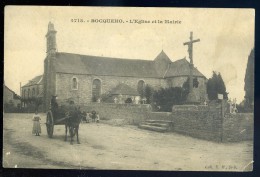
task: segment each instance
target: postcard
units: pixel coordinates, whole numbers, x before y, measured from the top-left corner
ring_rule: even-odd
[[[8,168],[127,170],[184,171],[252,171],[254,162],[253,154],[254,134],[254,65],[255,13],[254,9],[178,8],[124,7],[83,7],[35,6],[10,6],[5,6],[4,37],[4,56],[3,167]]]

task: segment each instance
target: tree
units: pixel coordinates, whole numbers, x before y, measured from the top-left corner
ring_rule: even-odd
[[[153,97],[153,102],[157,104],[156,105],[160,107],[159,111],[166,111],[168,112],[172,110],[172,106],[175,105],[183,104],[185,102],[187,95],[184,89],[180,87],[173,87],[169,88],[162,88],[159,90],[154,92]]]
[[[146,101],[147,104],[151,104],[152,103],[153,95],[154,90],[153,89],[150,85],[146,85],[144,91],[144,96],[147,100]]]
[[[208,80],[207,85],[207,91],[209,100],[214,100],[218,99],[218,94],[223,94],[224,99],[228,99],[227,93],[226,91],[226,87],[224,82],[220,73],[217,74],[217,72],[213,71],[213,73],[212,77]]]
[[[219,94],[223,94],[223,98],[225,99],[229,99],[228,98],[226,90],[226,87],[224,82],[220,73],[218,73],[218,75],[217,80],[218,78],[217,83],[217,90]]]
[[[250,54],[248,58],[247,66],[246,71],[244,82],[245,82],[244,88],[245,92],[245,107],[249,109],[251,109],[253,108],[254,98],[254,64],[255,58],[254,53],[254,49],[252,49]]]

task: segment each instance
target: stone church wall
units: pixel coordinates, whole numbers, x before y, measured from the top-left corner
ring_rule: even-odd
[[[44,111],[47,111],[49,108],[52,95],[55,95],[56,93],[56,59],[54,53],[48,53],[48,55],[44,61],[44,66],[43,83],[43,105]]]
[[[109,76],[92,76],[92,80],[96,79],[100,79],[102,84],[102,93],[105,93],[116,87],[118,84],[123,83],[135,89],[137,89],[138,82],[141,80],[142,80],[147,84],[154,88],[154,89],[158,89],[161,87],[166,87],[167,84],[166,83],[163,79],[149,78],[143,78],[127,77]]]
[[[91,87],[92,89],[91,81],[91,77],[87,75],[77,75],[71,74],[57,73],[56,76],[56,95],[58,96],[58,100],[61,102],[66,100],[67,99],[71,99],[76,103],[86,103],[91,101],[91,94],[92,96]],[[72,80],[75,76],[76,77],[78,81],[78,89],[73,89],[72,86]]]
[[[198,78],[198,82],[199,82],[198,88],[194,88],[194,92],[199,100],[202,101],[204,101],[206,98],[206,92],[207,94],[206,85],[206,79],[201,77],[196,77]],[[186,82],[188,77],[186,76],[179,76],[181,77],[176,77],[168,78],[167,81],[169,85],[169,86],[174,87],[182,87],[185,82]]]
[[[156,89],[158,89],[161,87],[167,87],[167,83],[164,79],[146,78],[123,77],[111,76],[104,76],[82,75],[77,75],[71,74],[57,73],[56,76],[56,94],[58,95],[58,99],[63,100],[70,98],[73,98],[76,103],[87,103],[91,102],[92,96],[92,81],[95,79],[99,79],[101,82],[101,94],[105,94],[106,93],[115,87],[120,83],[124,83],[128,85],[133,88],[137,89],[138,81],[142,80],[147,84],[151,86]],[[72,77],[76,77],[78,81],[78,89],[74,90],[72,88]]]

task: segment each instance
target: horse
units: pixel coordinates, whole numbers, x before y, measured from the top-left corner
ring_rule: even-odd
[[[79,138],[78,135],[79,125],[82,119],[82,113],[80,112],[80,108],[74,107],[74,109],[69,110],[67,113],[67,118],[65,122],[65,141],[67,141],[67,132],[69,128],[70,140],[70,144],[73,144],[73,138],[76,134],[77,138],[77,143],[80,144]]]

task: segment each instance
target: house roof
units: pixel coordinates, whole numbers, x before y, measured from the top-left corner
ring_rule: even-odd
[[[169,77],[186,76],[189,76],[190,72],[190,68],[189,64],[191,64],[184,58],[185,59],[178,60],[174,62],[171,63],[168,70],[166,72],[164,77],[166,78]],[[193,71],[193,75],[196,76],[201,77],[205,77],[198,69],[194,67]]]
[[[95,56],[84,55],[60,52],[56,53],[56,72],[61,73],[82,74],[97,75],[110,76],[133,77],[139,77],[143,78],[147,77],[152,78],[159,78],[181,76],[185,76],[189,75],[189,62],[185,59],[178,60],[173,63],[163,50],[153,61],[149,60],[129,59],[116,58]],[[193,74],[196,76],[206,77],[199,72],[195,67]]]
[[[5,89],[6,89],[13,93],[13,99],[21,99],[21,97],[8,87],[5,85],[4,84]]]
[[[123,83],[120,83],[120,84],[115,87],[115,88],[110,91],[110,94],[113,95],[121,95],[119,94],[123,95],[127,95],[138,96],[139,94],[136,89],[133,88]]]
[[[21,87],[31,86],[32,85],[39,84],[43,84],[43,75],[38,75],[40,76],[37,76],[32,79],[26,84],[23,86]]]

